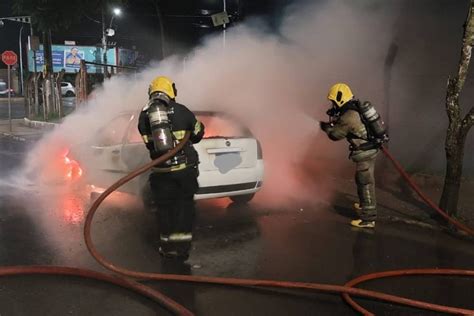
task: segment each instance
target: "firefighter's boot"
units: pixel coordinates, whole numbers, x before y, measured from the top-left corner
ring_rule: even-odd
[[[375,228],[375,221],[365,221],[361,219],[355,219],[357,220],[352,220],[350,224],[355,227],[362,228]]]

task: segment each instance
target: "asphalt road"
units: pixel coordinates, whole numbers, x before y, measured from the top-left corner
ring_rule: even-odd
[[[22,118],[25,116],[24,101],[23,99],[19,98],[12,98],[11,101],[11,118],[14,119],[18,118]],[[0,98],[0,119],[8,119],[9,117],[9,111],[8,98]]]
[[[110,198],[100,210],[93,227],[93,238],[99,250],[114,262],[129,268],[145,271],[242,278],[253,278],[342,284],[354,277],[369,272],[406,268],[442,267],[471,269],[474,265],[474,250],[471,242],[460,240],[438,231],[387,221],[380,221],[375,231],[351,229],[348,225],[348,200],[341,197],[331,202],[295,203],[294,207],[268,208],[263,201],[256,201],[244,206],[235,205],[224,199],[199,202],[195,234],[196,238],[190,259],[184,264],[162,259],[157,252],[154,214],[144,208],[136,198],[117,193]],[[82,225],[88,203],[88,194],[81,186],[73,189],[49,183],[37,185],[17,175],[29,149],[33,144],[0,137],[0,265],[63,265],[103,270],[86,251],[82,237]],[[167,315],[157,305],[132,293],[106,284],[70,277],[23,276],[25,277],[4,277],[0,283],[0,315]],[[338,296],[317,294],[292,295],[258,290],[184,284],[146,282],[162,290],[198,315],[348,315],[355,314]],[[427,301],[474,309],[472,295],[473,281],[468,279],[411,277],[402,279],[371,282],[363,287]],[[377,313],[387,315],[437,315],[432,313],[364,300],[360,300],[364,306]]]

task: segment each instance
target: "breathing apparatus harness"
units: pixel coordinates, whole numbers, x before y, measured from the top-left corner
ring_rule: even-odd
[[[385,125],[381,117],[378,113],[373,105],[368,101],[361,103],[359,100],[355,99],[348,102],[341,108],[334,106],[327,111],[327,115],[329,116],[329,122],[333,124],[346,112],[349,110],[355,110],[360,116],[361,120],[367,131],[367,139],[352,134],[348,137],[351,144],[350,147],[351,152],[360,150],[365,151],[373,149],[380,149],[384,143],[388,142],[389,139]],[[367,142],[357,146],[351,139],[361,139],[367,141]]]
[[[179,142],[173,134],[173,130],[171,122],[168,115],[174,113],[174,109],[170,104],[170,98],[164,93],[159,92],[152,95],[146,108],[147,114],[150,124],[153,142],[155,151],[161,156],[176,147]],[[171,167],[187,163],[187,158],[183,150],[181,150],[173,157],[163,163],[160,167]]]

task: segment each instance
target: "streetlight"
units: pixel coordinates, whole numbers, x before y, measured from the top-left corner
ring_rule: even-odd
[[[119,8],[115,8],[112,10],[113,14],[110,23],[109,28],[105,30],[105,23],[104,12],[102,9],[102,41],[103,53],[104,75],[104,80],[107,75],[108,70],[107,67],[107,49],[108,51],[107,42],[107,36],[114,36],[115,32],[112,28],[112,24],[115,17],[115,16],[119,16],[122,14],[122,10]]]
[[[113,12],[115,16],[120,16],[122,12],[120,8],[115,8],[114,7]]]

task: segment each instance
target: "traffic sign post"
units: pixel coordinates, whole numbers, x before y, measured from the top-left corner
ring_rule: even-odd
[[[16,64],[18,59],[16,54],[12,51],[6,51],[2,53],[1,57],[3,62],[7,65],[8,69],[8,108],[9,124],[9,128],[10,132],[12,132],[12,128],[11,107],[11,85],[10,87],[11,79],[11,66],[15,64]]]
[[[9,131],[12,132],[12,126],[11,109],[11,92],[10,81],[11,83],[10,68],[12,66],[8,65],[7,68],[8,66],[8,108],[9,126]]]

